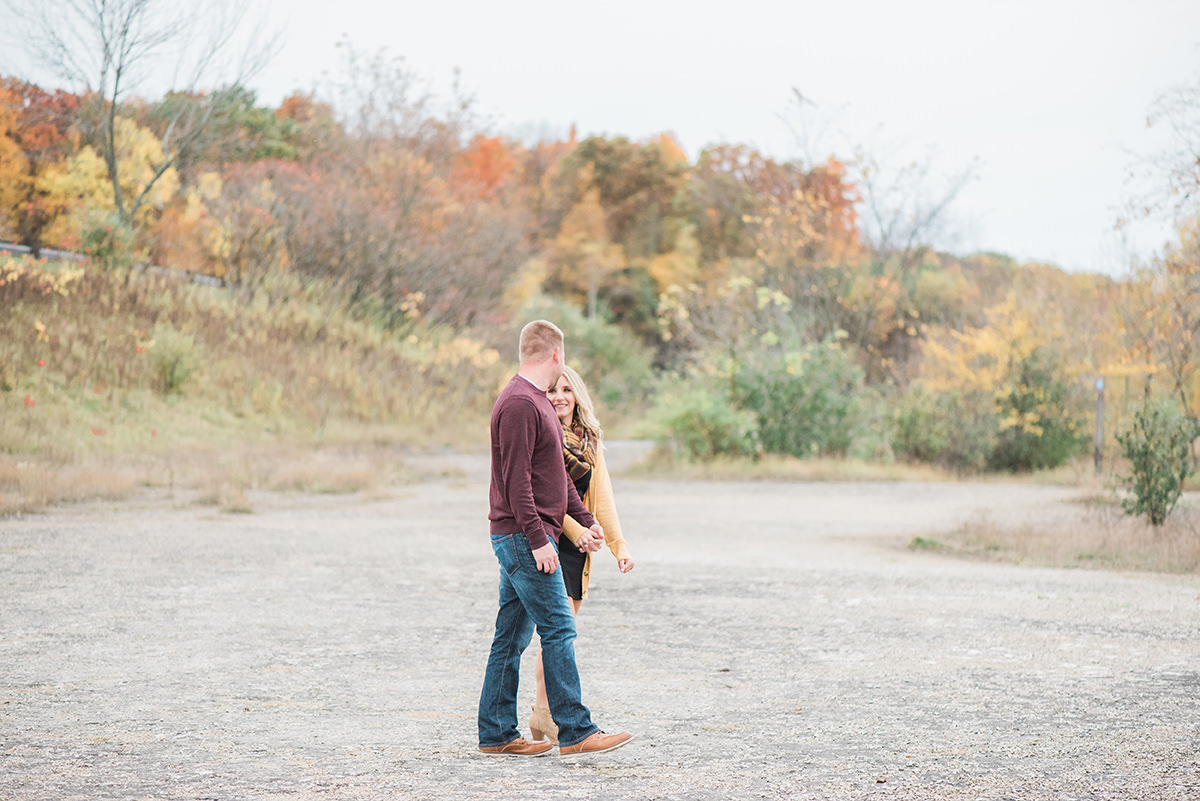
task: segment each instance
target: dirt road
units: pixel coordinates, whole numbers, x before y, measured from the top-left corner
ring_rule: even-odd
[[[255,514],[230,515],[157,495],[116,504],[82,506],[0,523],[0,798],[15,801],[83,799],[893,799],[1200,799],[1200,579],[965,563],[902,548],[913,535],[934,535],[984,508],[997,515],[1054,515],[1071,490],[1011,485],[718,483],[616,478],[619,506],[638,568],[622,577],[605,551],[582,613],[577,647],[586,700],[601,727],[635,732],[636,742],[619,751],[576,761],[495,759],[475,755],[475,708],[494,617],[497,572],[486,537],[486,465],[477,457],[448,457],[448,477],[397,488],[385,500],[330,496],[254,495]]]

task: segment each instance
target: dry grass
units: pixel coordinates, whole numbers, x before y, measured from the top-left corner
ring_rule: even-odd
[[[957,529],[934,538],[916,537],[909,544],[909,548],[937,550],[967,557],[1031,565],[1062,567],[1093,567],[1121,570],[1187,574],[1200,573],[1200,507],[1189,505],[1179,506],[1163,526],[1155,528],[1142,519],[1126,516],[1112,493],[1090,496],[1077,503],[1050,510],[1040,510],[1028,519],[1014,523],[1003,523],[986,514],[976,516]]]
[[[64,459],[0,456],[0,516],[31,513],[66,503],[102,499],[114,500],[132,497],[146,487],[168,490],[181,501],[215,507],[227,513],[253,513],[255,492],[360,494],[369,500],[387,496],[390,486],[424,478],[406,469],[398,447],[374,430],[335,443],[305,441],[299,438],[265,441],[243,446],[193,444],[170,451]]]
[[[88,500],[111,500],[130,496],[143,482],[144,477],[138,466],[94,459],[68,464],[57,464],[26,459],[19,461],[9,456],[0,456],[0,516],[35,512],[60,503]]]
[[[755,459],[719,459],[702,463],[676,460],[667,452],[656,449],[638,463],[625,471],[628,475],[657,476],[669,475],[681,479],[706,480],[875,481],[924,481],[935,482],[958,480],[955,475],[931,465],[896,463],[873,463],[850,459],[816,458],[804,460],[786,456],[768,455]]]

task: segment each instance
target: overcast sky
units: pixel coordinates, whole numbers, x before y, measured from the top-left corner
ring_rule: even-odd
[[[942,174],[953,174],[977,160],[976,178],[958,198],[954,239],[944,243],[960,253],[993,249],[1021,259],[1049,260],[1069,269],[1121,273],[1127,248],[1148,256],[1168,234],[1165,224],[1140,226],[1122,246],[1112,232],[1133,154],[1152,151],[1156,133],[1145,128],[1146,113],[1157,94],[1200,75],[1200,0],[1075,1],[871,0],[840,2],[610,0],[604,3],[499,2],[387,3],[374,0],[257,0],[284,31],[283,50],[254,83],[261,101],[274,105],[294,90],[311,90],[339,67],[338,40],[370,53],[385,48],[444,93],[457,66],[464,86],[498,133],[521,134],[542,130],[563,136],[573,123],[581,134],[623,135],[637,140],[671,130],[693,158],[708,143],[748,143],[780,158],[804,155],[786,123],[794,87],[815,103],[809,117],[830,122],[813,155],[850,157],[856,145],[893,164],[931,151]]]

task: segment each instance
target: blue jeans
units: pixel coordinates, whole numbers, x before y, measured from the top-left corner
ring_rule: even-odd
[[[481,747],[503,745],[521,736],[517,723],[517,701],[521,655],[530,643],[535,626],[541,641],[543,666],[547,695],[552,716],[557,725],[560,747],[576,744],[599,730],[591,721],[589,710],[582,704],[580,683],[573,645],[576,635],[575,620],[569,605],[560,568],[550,575],[539,570],[524,532],[505,535],[491,535],[492,546],[500,566],[499,603],[495,632],[485,675],[478,716],[479,742]]]

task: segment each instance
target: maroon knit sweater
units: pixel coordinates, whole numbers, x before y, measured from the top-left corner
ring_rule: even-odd
[[[491,447],[490,530],[492,534],[525,533],[533,551],[545,545],[551,536],[557,542],[561,534],[564,514],[569,512],[574,519],[589,528],[595,520],[584,506],[565,469],[561,423],[545,394],[520,375],[515,375],[500,393],[491,415]]]

